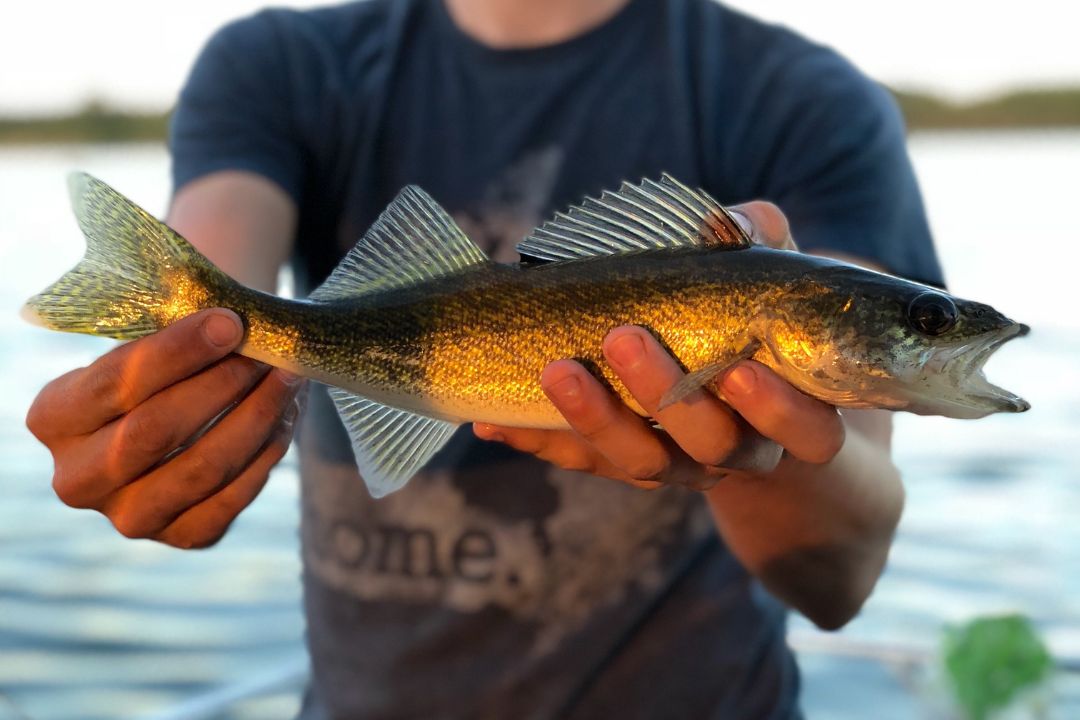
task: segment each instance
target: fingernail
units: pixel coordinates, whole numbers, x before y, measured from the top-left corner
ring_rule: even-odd
[[[203,323],[202,327],[204,334],[210,343],[218,347],[232,346],[240,337],[240,329],[235,320],[224,314],[213,313]]]
[[[641,361],[645,354],[645,348],[641,338],[635,333],[628,333],[617,338],[608,345],[607,352],[609,359],[616,364],[627,369],[632,369]]]
[[[486,423],[476,423],[474,426],[474,433],[480,438],[488,441],[497,442],[504,442],[506,438],[491,425]]]
[[[298,402],[294,399],[294,400],[284,414],[283,420],[286,425],[292,425],[295,421],[299,414],[300,410]]]
[[[751,368],[744,366],[739,366],[728,373],[724,379],[723,384],[723,389],[726,395],[745,395],[751,393],[755,388],[757,379],[756,374]]]
[[[303,381],[303,377],[277,368],[276,372],[281,381],[286,385],[291,387],[299,384]]]
[[[546,387],[548,394],[556,396],[561,399],[567,400],[576,398],[580,396],[581,388],[581,382],[576,376],[570,375]]]
[[[753,238],[754,232],[754,227],[749,218],[737,210],[728,210],[736,222],[748,237]]]

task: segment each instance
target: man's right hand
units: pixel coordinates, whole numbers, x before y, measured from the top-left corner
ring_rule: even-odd
[[[52,451],[54,466],[53,488],[62,501],[73,507],[95,509],[106,515],[121,534],[133,538],[151,538],[180,548],[201,548],[217,543],[239,512],[254,500],[291,441],[302,378],[231,353],[241,342],[243,331],[239,318],[229,310],[213,309],[194,314],[154,334],[116,348],[85,367],[60,376],[41,391],[27,414],[27,427]]]

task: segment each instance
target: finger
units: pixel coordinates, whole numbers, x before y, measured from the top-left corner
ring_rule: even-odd
[[[725,465],[741,441],[740,428],[732,412],[717,398],[703,389],[697,390],[681,401],[659,409],[663,395],[684,377],[684,372],[667,351],[647,332],[637,326],[623,326],[610,332],[604,341],[603,348],[606,357],[629,391],[648,413],[656,419],[679,446],[698,463],[710,466]]]
[[[478,423],[473,426],[475,435],[484,440],[502,442],[517,450],[528,453],[565,470],[580,472],[619,480],[650,489],[660,486],[660,482],[635,479],[607,459],[591,444],[573,430],[550,430],[497,426],[485,423]]]
[[[77,507],[99,507],[105,498],[161,461],[232,405],[240,401],[269,370],[267,366],[244,357],[230,356],[209,368],[154,395],[128,413],[72,447],[58,467],[54,480],[54,490],[65,503]]]
[[[749,360],[738,364],[723,377],[722,386],[725,399],[760,433],[782,445],[791,455],[806,462],[825,463],[832,459],[842,447],[845,435],[843,423],[835,408],[800,392],[763,365]]]
[[[592,472],[596,463],[596,453],[578,436],[572,431],[528,428],[505,427],[484,423],[475,423],[473,432],[478,438],[490,441],[501,442],[519,451],[534,455],[543,460],[568,470]]]
[[[219,360],[237,347],[243,336],[243,326],[238,316],[229,310],[212,309],[189,316],[160,331],[117,348],[99,358],[87,368],[68,374],[46,387],[31,408],[28,423],[35,435],[42,439],[91,432],[132,409],[152,395]]]
[[[244,471],[272,435],[294,404],[293,400],[300,387],[300,379],[276,369],[267,375],[248,396],[194,444],[142,478],[117,490],[105,503],[104,512],[123,535],[130,537],[153,537],[184,511],[212,495]]]
[[[577,433],[625,475],[637,480],[660,480],[671,465],[672,459],[668,450],[648,425],[607,390],[579,364],[573,361],[564,360],[548,364],[541,376],[541,387],[572,428]]]
[[[210,547],[221,539],[240,512],[254,501],[265,485],[272,469],[286,454],[292,438],[297,410],[291,410],[275,433],[255,458],[238,476],[216,493],[183,512],[159,534],[157,539],[175,547],[190,549]]]
[[[88,368],[77,368],[66,373],[47,383],[37,395],[30,406],[25,421],[26,426],[35,437],[55,452],[59,440],[66,439],[66,428],[72,408],[68,400],[67,388],[72,386],[82,374],[86,372]]]
[[[777,205],[766,201],[753,201],[728,208],[731,212],[746,218],[753,229],[750,233],[752,241],[776,249],[798,250],[792,237],[786,217]]]

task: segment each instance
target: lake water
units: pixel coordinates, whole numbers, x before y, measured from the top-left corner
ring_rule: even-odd
[[[822,636],[798,618],[791,625],[804,670],[806,707],[810,718],[906,718],[926,715],[925,682],[897,672],[897,665],[853,656],[887,647],[900,659],[934,650],[942,625],[987,613],[1018,611],[1031,615],[1057,655],[1080,659],[1080,463],[1080,312],[1077,307],[1080,218],[1075,211],[1080,179],[1080,132],[925,135],[913,137],[911,147],[952,291],[984,300],[1033,327],[1032,336],[1012,344],[989,364],[990,379],[1029,398],[1032,412],[969,422],[898,415],[895,451],[906,482],[909,501],[887,572],[863,614],[837,636]],[[80,257],[83,243],[67,207],[63,175],[73,168],[95,173],[161,215],[168,193],[166,154],[157,146],[81,147],[0,149],[0,369],[0,482],[0,718],[126,718],[153,715],[222,685],[245,683],[303,662],[297,547],[297,478],[291,455],[274,474],[266,490],[220,545],[209,551],[189,553],[119,537],[101,516],[64,507],[50,492],[51,460],[24,428],[23,417],[34,395],[49,378],[94,358],[112,345],[107,341],[41,331],[18,320],[17,307]],[[298,706],[296,691],[286,688],[233,708],[229,718],[289,718]],[[1058,717],[1080,717],[1080,689],[1066,677],[1055,683]]]

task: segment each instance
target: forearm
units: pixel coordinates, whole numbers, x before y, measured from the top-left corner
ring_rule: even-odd
[[[739,362],[718,379],[723,401],[703,388],[670,405],[662,401],[667,392],[686,377],[683,369],[648,331],[636,326],[623,326],[610,331],[602,343],[603,355],[635,401],[665,432],[659,434],[576,361],[549,363],[540,377],[541,386],[572,430],[547,430],[479,425],[474,429],[479,437],[503,442],[559,466],[647,487],[668,483],[706,490],[720,532],[739,560],[773,592],[822,627],[837,628],[852,618],[869,594],[881,572],[903,505],[903,489],[890,457],[891,413],[882,410],[838,411],[834,407],[800,392],[769,368],[754,361]],[[735,209],[752,224],[754,239],[773,248],[795,249],[786,221],[775,205],[751,202]],[[774,452],[747,452],[762,447],[762,436],[785,450],[779,467]],[[757,471],[741,470],[715,482],[717,469],[734,465]]]
[[[776,595],[825,629],[837,629],[852,618],[869,595],[882,570],[905,499],[898,472],[890,458],[888,445],[872,429],[848,421],[845,444],[830,462],[816,466],[786,455],[776,470],[765,475],[732,473],[707,492],[709,504],[722,537],[739,560]]]
[[[184,236],[215,265],[244,285],[268,292],[275,292],[279,268],[287,261],[292,250],[297,221],[297,209],[285,191],[264,177],[246,171],[224,170],[202,177],[180,188],[172,201],[167,223]]]

